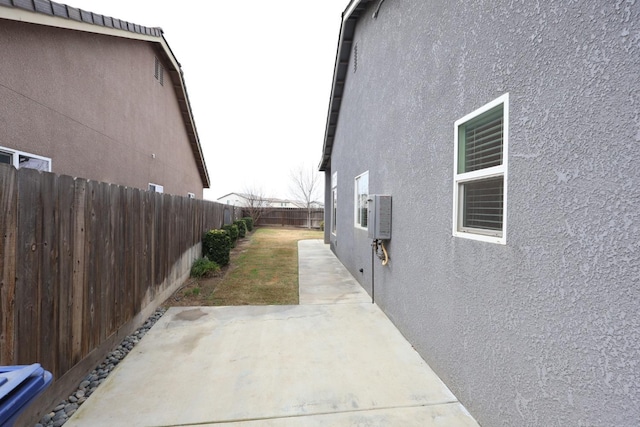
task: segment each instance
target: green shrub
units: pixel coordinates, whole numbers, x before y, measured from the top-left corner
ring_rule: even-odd
[[[320,230],[323,231],[324,231],[324,227],[325,223],[326,222],[322,221],[320,223]]]
[[[203,258],[196,259],[193,264],[190,273],[191,277],[201,278],[202,277],[208,277],[215,273],[220,271],[219,265],[215,262],[210,260],[206,257],[201,257]]]
[[[216,263],[220,267],[228,265],[230,256],[230,252],[232,245],[230,237],[226,230],[213,229],[204,233],[202,245],[203,247],[203,256]]]
[[[254,221],[252,217],[243,217],[242,220],[244,220],[246,224],[247,231],[251,232],[252,230],[253,232],[254,225]]]
[[[246,235],[247,228],[246,226],[246,222],[242,219],[234,221],[234,224],[237,225],[239,233],[239,238],[244,238]]]
[[[234,247],[239,235],[239,230],[237,225],[233,224],[230,224],[223,226],[223,230],[225,230],[228,234],[231,239],[231,247]]]

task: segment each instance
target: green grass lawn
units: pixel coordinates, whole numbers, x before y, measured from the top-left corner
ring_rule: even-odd
[[[201,279],[191,279],[164,304],[168,306],[179,305],[205,306],[242,305],[279,305],[298,304],[298,258],[297,241],[307,239],[323,239],[323,232],[315,230],[284,228],[258,228],[245,239],[240,240],[232,253],[230,266],[217,277]]]

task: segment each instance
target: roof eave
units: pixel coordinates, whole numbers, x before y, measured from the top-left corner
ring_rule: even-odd
[[[165,38],[161,35],[160,40],[155,41],[161,44],[166,57],[173,66],[169,73],[171,77],[181,113],[187,129],[187,135],[195,158],[198,164],[198,168],[204,188],[210,188],[210,181],[207,168],[199,138],[187,90],[183,72],[179,63],[174,55]]]
[[[319,166],[319,171],[324,171],[329,170],[334,137],[337,127],[343,92],[346,79],[355,30],[356,23],[365,9],[372,0],[352,0],[343,13],[339,36],[336,58],[334,68],[333,80],[326,123],[322,156]]]

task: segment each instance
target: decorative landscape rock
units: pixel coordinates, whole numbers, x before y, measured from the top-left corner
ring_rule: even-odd
[[[92,372],[87,375],[79,385],[77,390],[66,399],[58,405],[49,413],[45,415],[35,427],[60,427],[73,415],[81,404],[91,395],[110,373],[124,358],[151,328],[161,316],[165,313],[166,309],[162,308],[158,308],[153,315],[148,318],[143,325],[132,334],[124,338],[120,345],[106,356],[102,363],[95,368]]]

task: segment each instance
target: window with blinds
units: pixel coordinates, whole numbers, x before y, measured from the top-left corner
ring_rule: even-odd
[[[332,173],[332,196],[331,225],[331,233],[335,235],[337,232],[337,172]]]
[[[367,229],[368,225],[368,218],[367,216],[369,188],[368,179],[368,171],[355,178],[355,199],[354,203],[355,207],[355,226],[359,228]]]
[[[508,93],[455,122],[455,158],[456,166],[454,176],[454,236],[465,237],[504,244],[506,240],[505,226],[506,192],[506,165],[508,118]]]
[[[459,173],[471,172],[477,170],[495,166],[502,164],[503,142],[503,106],[501,105],[475,119],[459,127]]]

